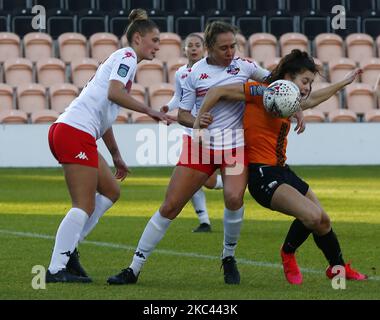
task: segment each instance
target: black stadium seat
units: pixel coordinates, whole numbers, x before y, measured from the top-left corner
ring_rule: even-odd
[[[312,15],[308,16],[302,16],[301,19],[301,33],[305,34],[310,40],[315,38],[318,34],[323,33],[329,33],[331,30],[330,26],[331,22],[331,21],[329,16],[315,15]]]
[[[296,17],[288,15],[280,14],[282,15],[275,15],[268,17],[267,24],[267,31],[277,37],[280,37],[282,34],[292,32],[298,32],[296,25]]]
[[[32,28],[32,21],[35,16],[31,11],[31,9],[24,9],[18,12],[16,12],[13,16],[12,14],[11,23],[11,31],[15,33],[19,36],[22,37],[26,34],[32,32],[39,31]]]
[[[66,8],[71,11],[75,12],[79,12],[84,10],[95,9],[95,7],[93,4],[93,0],[65,0],[66,2]]]
[[[191,4],[192,0],[161,0],[161,10],[171,13],[181,10],[191,10],[192,8]]]
[[[257,15],[253,15],[251,11],[247,11],[236,16],[236,18],[235,22],[241,33],[247,38],[252,34],[255,33],[267,32],[266,23],[266,16]]]
[[[160,9],[159,6],[156,6],[156,3],[158,3],[158,1],[152,0],[127,0],[127,7],[130,11],[131,10],[135,8],[142,8],[148,11],[151,10],[155,9],[158,10]]]
[[[204,20],[204,16],[200,15],[195,12],[187,11],[187,10],[183,12],[182,11],[178,12],[174,15],[174,32],[176,33],[183,39],[189,34],[193,32],[203,32],[205,24]]]
[[[77,21],[78,23],[78,29],[79,33],[83,34],[86,38],[88,38],[95,33],[102,32],[108,32],[108,28],[106,19],[108,18],[106,17],[105,17],[103,12],[99,11],[95,11],[90,9],[91,10],[82,11],[78,17]]]
[[[0,10],[11,12],[19,12],[22,10],[30,8],[29,6],[28,8],[28,1],[26,0],[2,0],[0,3],[2,3],[2,7],[0,7]]]
[[[65,0],[33,0],[33,5],[41,5],[45,7],[46,11],[60,9],[65,9]]]
[[[211,10],[221,10],[222,8],[220,5],[219,0],[206,0],[208,1],[202,0],[193,0],[194,6],[193,10],[199,13],[205,13]]]
[[[96,9],[104,12],[107,13],[111,12],[115,10],[126,10],[127,8],[127,0],[96,0]]]
[[[231,12],[243,12],[248,10],[252,10],[252,1],[250,0],[222,0],[223,2],[222,9]]]
[[[59,9],[57,10],[53,10],[48,12],[47,17],[48,15],[47,22],[47,32],[55,39],[59,37],[62,33],[71,32],[77,32],[76,23],[76,16],[73,16],[71,12],[69,11]]]

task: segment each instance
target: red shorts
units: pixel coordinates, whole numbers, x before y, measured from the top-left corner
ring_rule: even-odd
[[[204,172],[210,176],[219,168],[222,169],[227,168],[230,170],[226,170],[226,174],[238,175],[242,173],[242,169],[248,166],[248,160],[245,155],[245,148],[241,147],[225,150],[216,150],[204,148],[197,143],[193,141],[191,137],[187,135],[183,135],[183,145],[181,154],[177,166],[183,166]]]
[[[48,137],[50,150],[59,163],[64,164],[78,164],[98,168],[98,157],[97,146],[95,138],[89,134],[81,130],[75,128],[64,123],[55,123],[50,127]]]

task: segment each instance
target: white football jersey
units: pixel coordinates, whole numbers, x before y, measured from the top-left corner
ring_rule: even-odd
[[[188,68],[187,65],[183,65],[176,71],[175,76],[175,92],[171,100],[167,104],[170,112],[171,111],[176,109],[179,107],[180,101],[182,94],[182,88],[188,75],[192,68]],[[192,136],[192,128],[187,127],[183,126],[184,132],[184,134],[191,136]],[[195,105],[192,111],[192,115],[196,114],[196,110]]]
[[[249,78],[261,82],[271,73],[267,70],[262,68],[255,62],[237,57],[236,56],[228,67],[207,64],[207,58],[202,59],[194,64],[185,81],[182,87],[183,91],[179,107],[186,110],[192,110],[195,103],[195,109],[194,114],[197,115],[208,89],[212,87],[233,84],[244,84]],[[209,126],[210,142],[210,148],[219,150],[239,147],[244,145],[243,121],[244,108],[245,102],[223,101],[219,101],[212,109],[213,123]]]
[[[122,82],[125,87],[127,93],[129,93],[135,76],[137,65],[137,56],[135,52],[132,48],[128,47],[116,51],[107,58],[98,68],[94,76],[83,89],[79,96],[74,100],[71,103],[60,116],[56,122],[62,122],[88,133],[92,135],[96,140],[102,137],[105,132],[112,126],[118,115],[120,106],[114,103],[108,99],[108,90],[110,80],[116,80]]]

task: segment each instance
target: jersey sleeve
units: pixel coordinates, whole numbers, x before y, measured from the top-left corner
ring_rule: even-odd
[[[250,60],[246,59],[242,59],[244,67],[249,76],[250,79],[260,82],[265,82],[266,78],[270,75],[270,71],[261,67],[257,62]]]
[[[182,89],[180,79],[180,73],[177,71],[175,74],[175,92],[172,98],[167,104],[169,111],[171,111],[178,108],[179,106],[180,101],[182,92]]]
[[[123,54],[119,54],[114,57],[113,65],[109,80],[116,80],[121,82],[125,85],[130,81],[134,81],[133,77],[137,67],[137,63],[135,55],[131,51],[127,51]]]
[[[255,81],[253,82],[246,82],[244,86],[245,98],[246,102],[251,103],[258,104],[262,104],[263,102],[263,96],[266,86],[261,83]]]
[[[194,77],[194,73],[190,72],[188,77],[185,80],[181,91],[182,91],[181,97],[180,99],[179,108],[189,111],[191,111],[193,108],[195,104],[196,100],[196,93]]]

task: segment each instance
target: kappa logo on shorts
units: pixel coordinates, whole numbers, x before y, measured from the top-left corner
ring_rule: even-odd
[[[78,158],[82,160],[89,160],[86,154],[84,153],[86,152],[81,152],[74,158]]]
[[[130,67],[124,64],[120,64],[119,68],[118,69],[117,74],[121,77],[126,77],[130,68]]]

